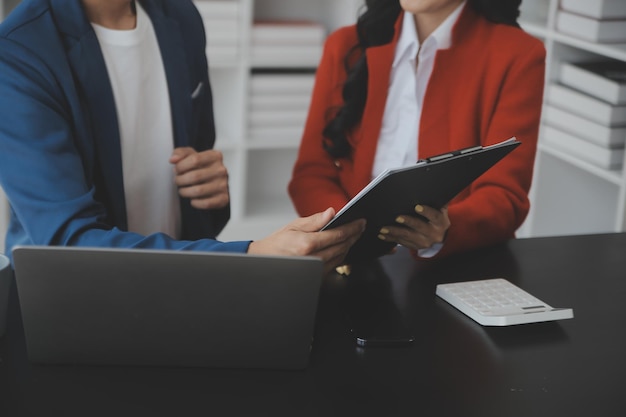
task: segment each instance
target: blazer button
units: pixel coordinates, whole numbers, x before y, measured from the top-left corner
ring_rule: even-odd
[[[341,167],[341,162],[339,160],[335,160],[334,163],[335,167],[339,169],[341,169],[342,165]]]

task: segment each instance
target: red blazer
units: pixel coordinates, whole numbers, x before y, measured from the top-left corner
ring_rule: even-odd
[[[531,183],[541,113],[545,66],[545,49],[542,42],[518,28],[489,22],[466,6],[453,29],[451,48],[437,52],[433,71],[424,99],[418,154],[422,158],[465,147],[492,144],[514,136],[522,142],[520,146],[478,179],[449,204],[450,228],[443,248],[436,257],[491,244],[512,238],[529,211],[528,193]],[[402,17],[396,22],[396,37],[390,44],[366,49],[369,75],[367,100],[362,121],[349,138],[354,150],[350,157],[334,160],[324,151],[322,132],[331,111],[342,103],[341,90],[346,77],[343,61],[346,53],[357,41],[355,26],[341,28],[328,37],[318,70],[308,117],[288,190],[298,213],[304,217],[332,206],[338,210],[371,180],[372,168],[386,100],[388,82]]]

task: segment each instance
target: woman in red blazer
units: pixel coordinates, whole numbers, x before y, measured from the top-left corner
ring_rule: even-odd
[[[381,170],[431,156],[462,148],[496,143],[514,136],[523,144],[484,174],[441,210],[417,205],[416,211],[429,220],[424,222],[417,216],[398,216],[397,223],[378,230],[379,238],[406,246],[415,251],[415,256],[442,256],[511,239],[529,211],[528,193],[531,183],[543,95],[545,63],[545,49],[542,42],[525,33],[516,23],[521,0],[370,0],[364,13],[355,25],[339,29],[328,37],[318,70],[307,122],[289,188],[291,198],[300,215],[308,215],[330,206],[338,210],[363,188]],[[408,148],[397,138],[408,135]]]

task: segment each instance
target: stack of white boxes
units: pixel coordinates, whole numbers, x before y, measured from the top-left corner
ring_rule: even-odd
[[[616,61],[602,61],[600,62],[574,63],[563,62],[560,67],[558,81],[548,85],[543,113],[544,123],[541,140],[547,145],[604,169],[620,169],[623,164],[626,139],[626,62]]]
[[[560,4],[560,8],[557,12],[556,21],[557,30],[565,34],[588,41],[598,43],[609,43],[622,42],[626,41],[626,0],[561,0]]]
[[[326,31],[322,25],[311,21],[256,21],[253,25],[251,32],[251,58],[252,66],[256,68],[315,68],[318,64],[322,54]]]
[[[248,136],[251,141],[256,141],[260,144],[276,141],[298,144],[301,138],[306,119],[315,77],[314,73],[322,54],[326,30],[321,24],[310,21],[255,21],[251,30],[251,63],[253,70],[250,82],[249,105]]]
[[[314,80],[314,73],[253,73],[250,80],[248,135],[250,140],[263,142],[274,141],[286,141],[298,144],[301,138],[308,111]]]
[[[239,57],[241,46],[241,14],[239,2],[231,0],[195,0],[194,3],[198,9],[202,17],[206,33],[207,43],[207,57],[211,66],[228,65],[236,62]]]

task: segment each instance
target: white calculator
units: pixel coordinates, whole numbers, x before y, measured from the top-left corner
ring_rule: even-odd
[[[480,324],[486,326],[505,326],[519,324],[557,320],[573,318],[573,310],[569,308],[554,308],[503,278],[451,283],[437,285],[436,294],[456,308]]]

